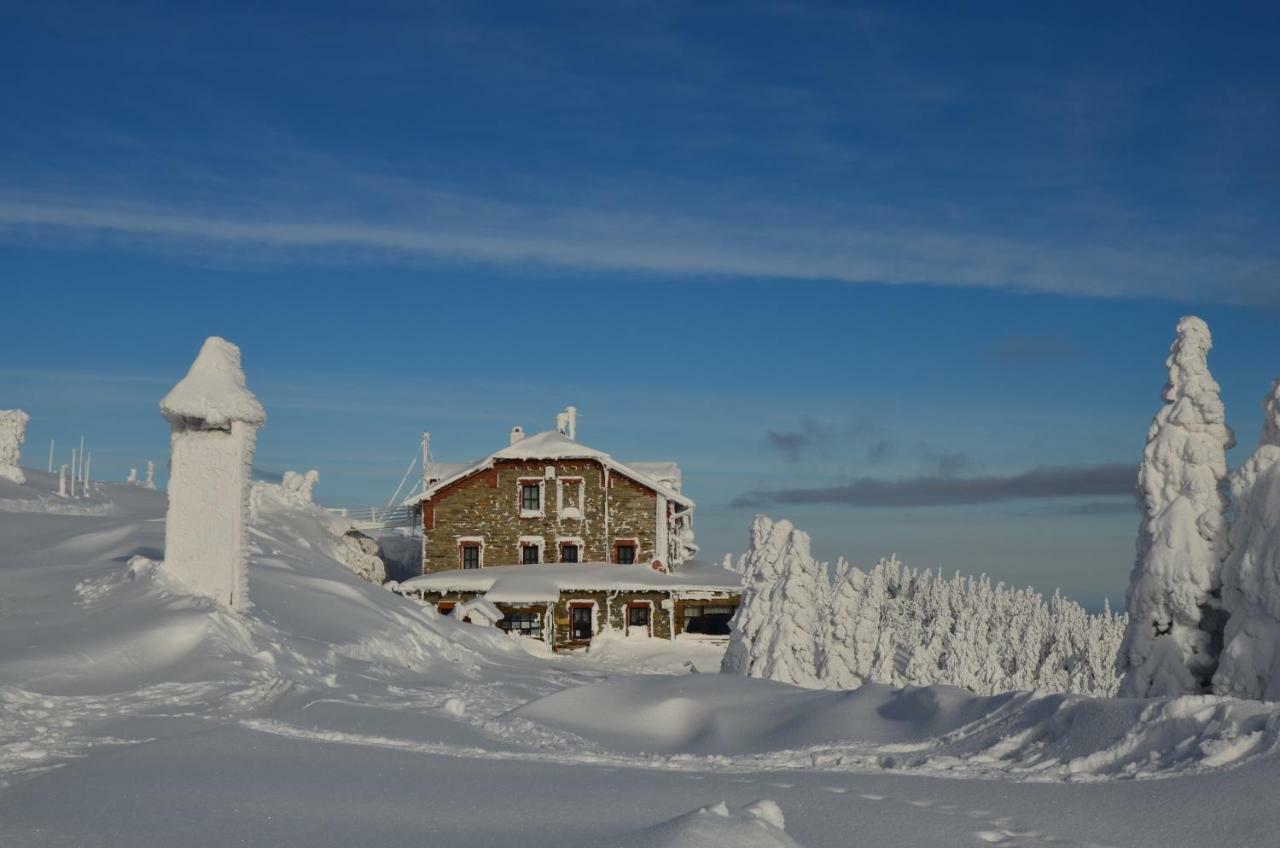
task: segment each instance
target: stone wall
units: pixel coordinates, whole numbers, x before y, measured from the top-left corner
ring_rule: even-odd
[[[561,540],[581,539],[580,562],[609,562],[614,560],[614,542],[619,539],[634,539],[637,543],[636,563],[645,565],[655,560],[657,494],[591,460],[535,461],[506,460],[451,485],[423,504],[424,539],[423,573],[460,568],[459,546],[464,539],[483,539],[482,564],[488,566],[519,563],[521,537],[536,537],[542,541],[542,562],[559,562]],[[541,515],[521,517],[520,488],[522,481],[537,482],[543,487]],[[560,488],[566,477],[574,482],[562,498]],[[573,484],[581,488],[581,507],[571,493]],[[555,476],[547,477],[547,467],[553,467]]]

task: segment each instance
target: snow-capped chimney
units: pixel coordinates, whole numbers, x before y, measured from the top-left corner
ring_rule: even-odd
[[[193,594],[207,596],[236,610],[247,606],[247,577],[244,539],[251,469],[257,432],[267,418],[261,403],[246,386],[239,347],[219,337],[207,338],[187,375],[160,402],[161,411],[172,426],[164,568]]]
[[[428,470],[428,465],[430,461],[430,432],[424,431],[422,435],[421,450],[421,462],[422,484],[424,492],[429,483]]]
[[[564,411],[557,414],[556,420],[556,424],[558,432],[572,440],[576,440],[576,426],[577,410],[575,406],[567,406]]]
[[[513,445],[520,441],[524,438],[525,434],[523,428],[519,425],[515,425],[510,432],[510,439],[509,444]]]

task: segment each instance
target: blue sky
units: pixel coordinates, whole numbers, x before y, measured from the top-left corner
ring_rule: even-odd
[[[811,529],[819,554],[865,561],[891,551],[918,565],[982,572],[1093,602],[1123,596],[1137,517],[1120,490],[1158,403],[1164,354],[1178,316],[1193,311],[1208,320],[1218,341],[1211,362],[1246,453],[1261,424],[1257,404],[1280,365],[1280,148],[1280,20],[1265,6],[983,4],[979,12],[922,4],[367,4],[220,4],[216,13],[175,6],[42,3],[8,10],[0,36],[0,270],[6,301],[0,345],[0,404],[33,412],[28,457],[87,434],[101,475],[115,478],[166,450],[166,428],[154,405],[211,333],[242,345],[251,384],[269,409],[257,464],[267,470],[320,467],[322,499],[361,503],[388,497],[426,428],[441,458],[477,456],[502,443],[511,424],[542,428],[568,402],[582,409],[581,438],[622,458],[680,460],[708,554],[741,549],[753,503]],[[872,496],[886,480],[908,494],[886,507]],[[942,506],[920,495],[941,480],[951,498]]]

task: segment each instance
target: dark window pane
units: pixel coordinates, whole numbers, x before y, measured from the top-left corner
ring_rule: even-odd
[[[617,549],[617,560],[619,564],[634,564],[636,552],[634,545],[619,545]]]
[[[593,609],[589,607],[574,607],[570,608],[571,638],[576,641],[585,641],[590,640],[593,634],[592,620],[593,616]]]
[[[629,625],[633,627],[647,627],[649,622],[649,608],[645,606],[628,607]]]
[[[464,569],[475,569],[480,567],[480,548],[477,546],[465,546],[462,550],[462,564]]]
[[[564,545],[561,549],[561,563],[575,563],[579,562],[579,548],[575,545]]]
[[[522,564],[537,564],[539,561],[539,548],[534,545],[525,545],[521,547],[522,557]]]
[[[529,511],[536,511],[540,509],[540,485],[536,484],[522,484],[522,509]]]

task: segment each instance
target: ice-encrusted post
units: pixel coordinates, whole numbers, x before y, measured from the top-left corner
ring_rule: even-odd
[[[54,444],[54,440],[51,439],[50,444],[48,460],[48,472],[52,474],[53,468]]]
[[[68,467],[65,463],[60,465],[59,476],[59,497],[67,497],[67,489],[66,485],[67,477],[67,471]]]
[[[206,596],[233,609],[245,609],[248,601],[244,541],[251,467],[257,431],[266,421],[265,411],[255,396],[246,387],[239,347],[219,337],[207,338],[187,375],[161,400],[160,409],[172,427],[164,568],[194,594]]]
[[[25,475],[19,466],[21,455],[21,447],[25,439],[26,428],[30,418],[24,410],[0,410],[0,478],[5,478],[17,483],[25,483]]]
[[[146,488],[154,490],[156,488],[155,483],[155,465],[154,461],[147,460],[147,470],[145,482],[144,484]]]

